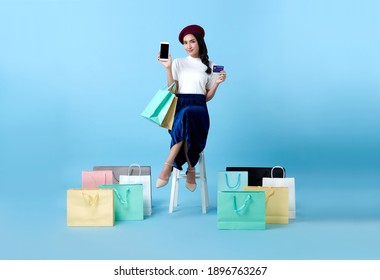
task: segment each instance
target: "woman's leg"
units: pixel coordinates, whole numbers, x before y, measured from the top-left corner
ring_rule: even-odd
[[[166,160],[165,165],[164,163],[160,176],[159,174],[159,179],[163,180],[167,180],[170,178],[174,161],[182,146],[183,142],[184,141],[182,141],[178,143],[174,145],[173,145]]]
[[[190,184],[196,184],[196,183],[195,176],[196,178],[195,166],[194,168],[191,164],[187,153],[188,149],[187,145],[187,141],[184,142],[184,146],[185,156],[187,161],[188,167],[187,177],[186,182]]]

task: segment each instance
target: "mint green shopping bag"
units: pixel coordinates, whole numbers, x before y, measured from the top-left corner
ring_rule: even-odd
[[[99,188],[112,188],[114,191],[114,201],[115,221],[136,220],[144,220],[143,192],[143,184],[113,184],[111,185],[100,185]]]
[[[217,210],[217,221],[218,229],[266,229],[266,211],[265,192],[261,191],[260,192],[248,191],[218,191]]]
[[[174,87],[174,91],[175,93],[176,84],[174,81],[169,87],[165,87],[157,92],[141,114],[144,117],[160,126],[171,130],[172,128],[177,102],[177,97],[169,90]]]

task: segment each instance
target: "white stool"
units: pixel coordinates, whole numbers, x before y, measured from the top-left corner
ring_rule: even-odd
[[[205,165],[204,152],[201,151],[199,161],[199,172],[196,173],[196,179],[200,179],[201,203],[202,201],[202,213],[206,215],[206,210],[209,205],[208,191],[206,171]],[[172,174],[172,181],[170,201],[169,208],[169,213],[173,212],[174,208],[178,206],[178,195],[179,179],[186,179],[186,173],[175,168],[174,167]]]

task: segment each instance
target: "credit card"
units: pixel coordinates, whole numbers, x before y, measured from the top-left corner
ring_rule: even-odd
[[[213,66],[213,71],[214,73],[218,73],[222,71],[223,69],[224,71],[224,66],[216,65]]]

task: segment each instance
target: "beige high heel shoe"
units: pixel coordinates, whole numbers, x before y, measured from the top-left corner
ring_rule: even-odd
[[[192,192],[194,192],[196,188],[196,182],[195,184],[193,183],[188,183],[186,180],[186,188]],[[196,170],[193,166],[193,168],[188,168],[186,172],[186,174],[189,172],[194,172],[195,174]]]
[[[169,175],[169,178],[165,180],[166,179],[162,179],[158,177],[156,183],[156,188],[160,188],[166,186],[168,184],[170,177]],[[173,169],[173,167],[174,165],[170,163],[166,162],[165,161],[164,165],[167,165],[171,167],[171,172]]]

